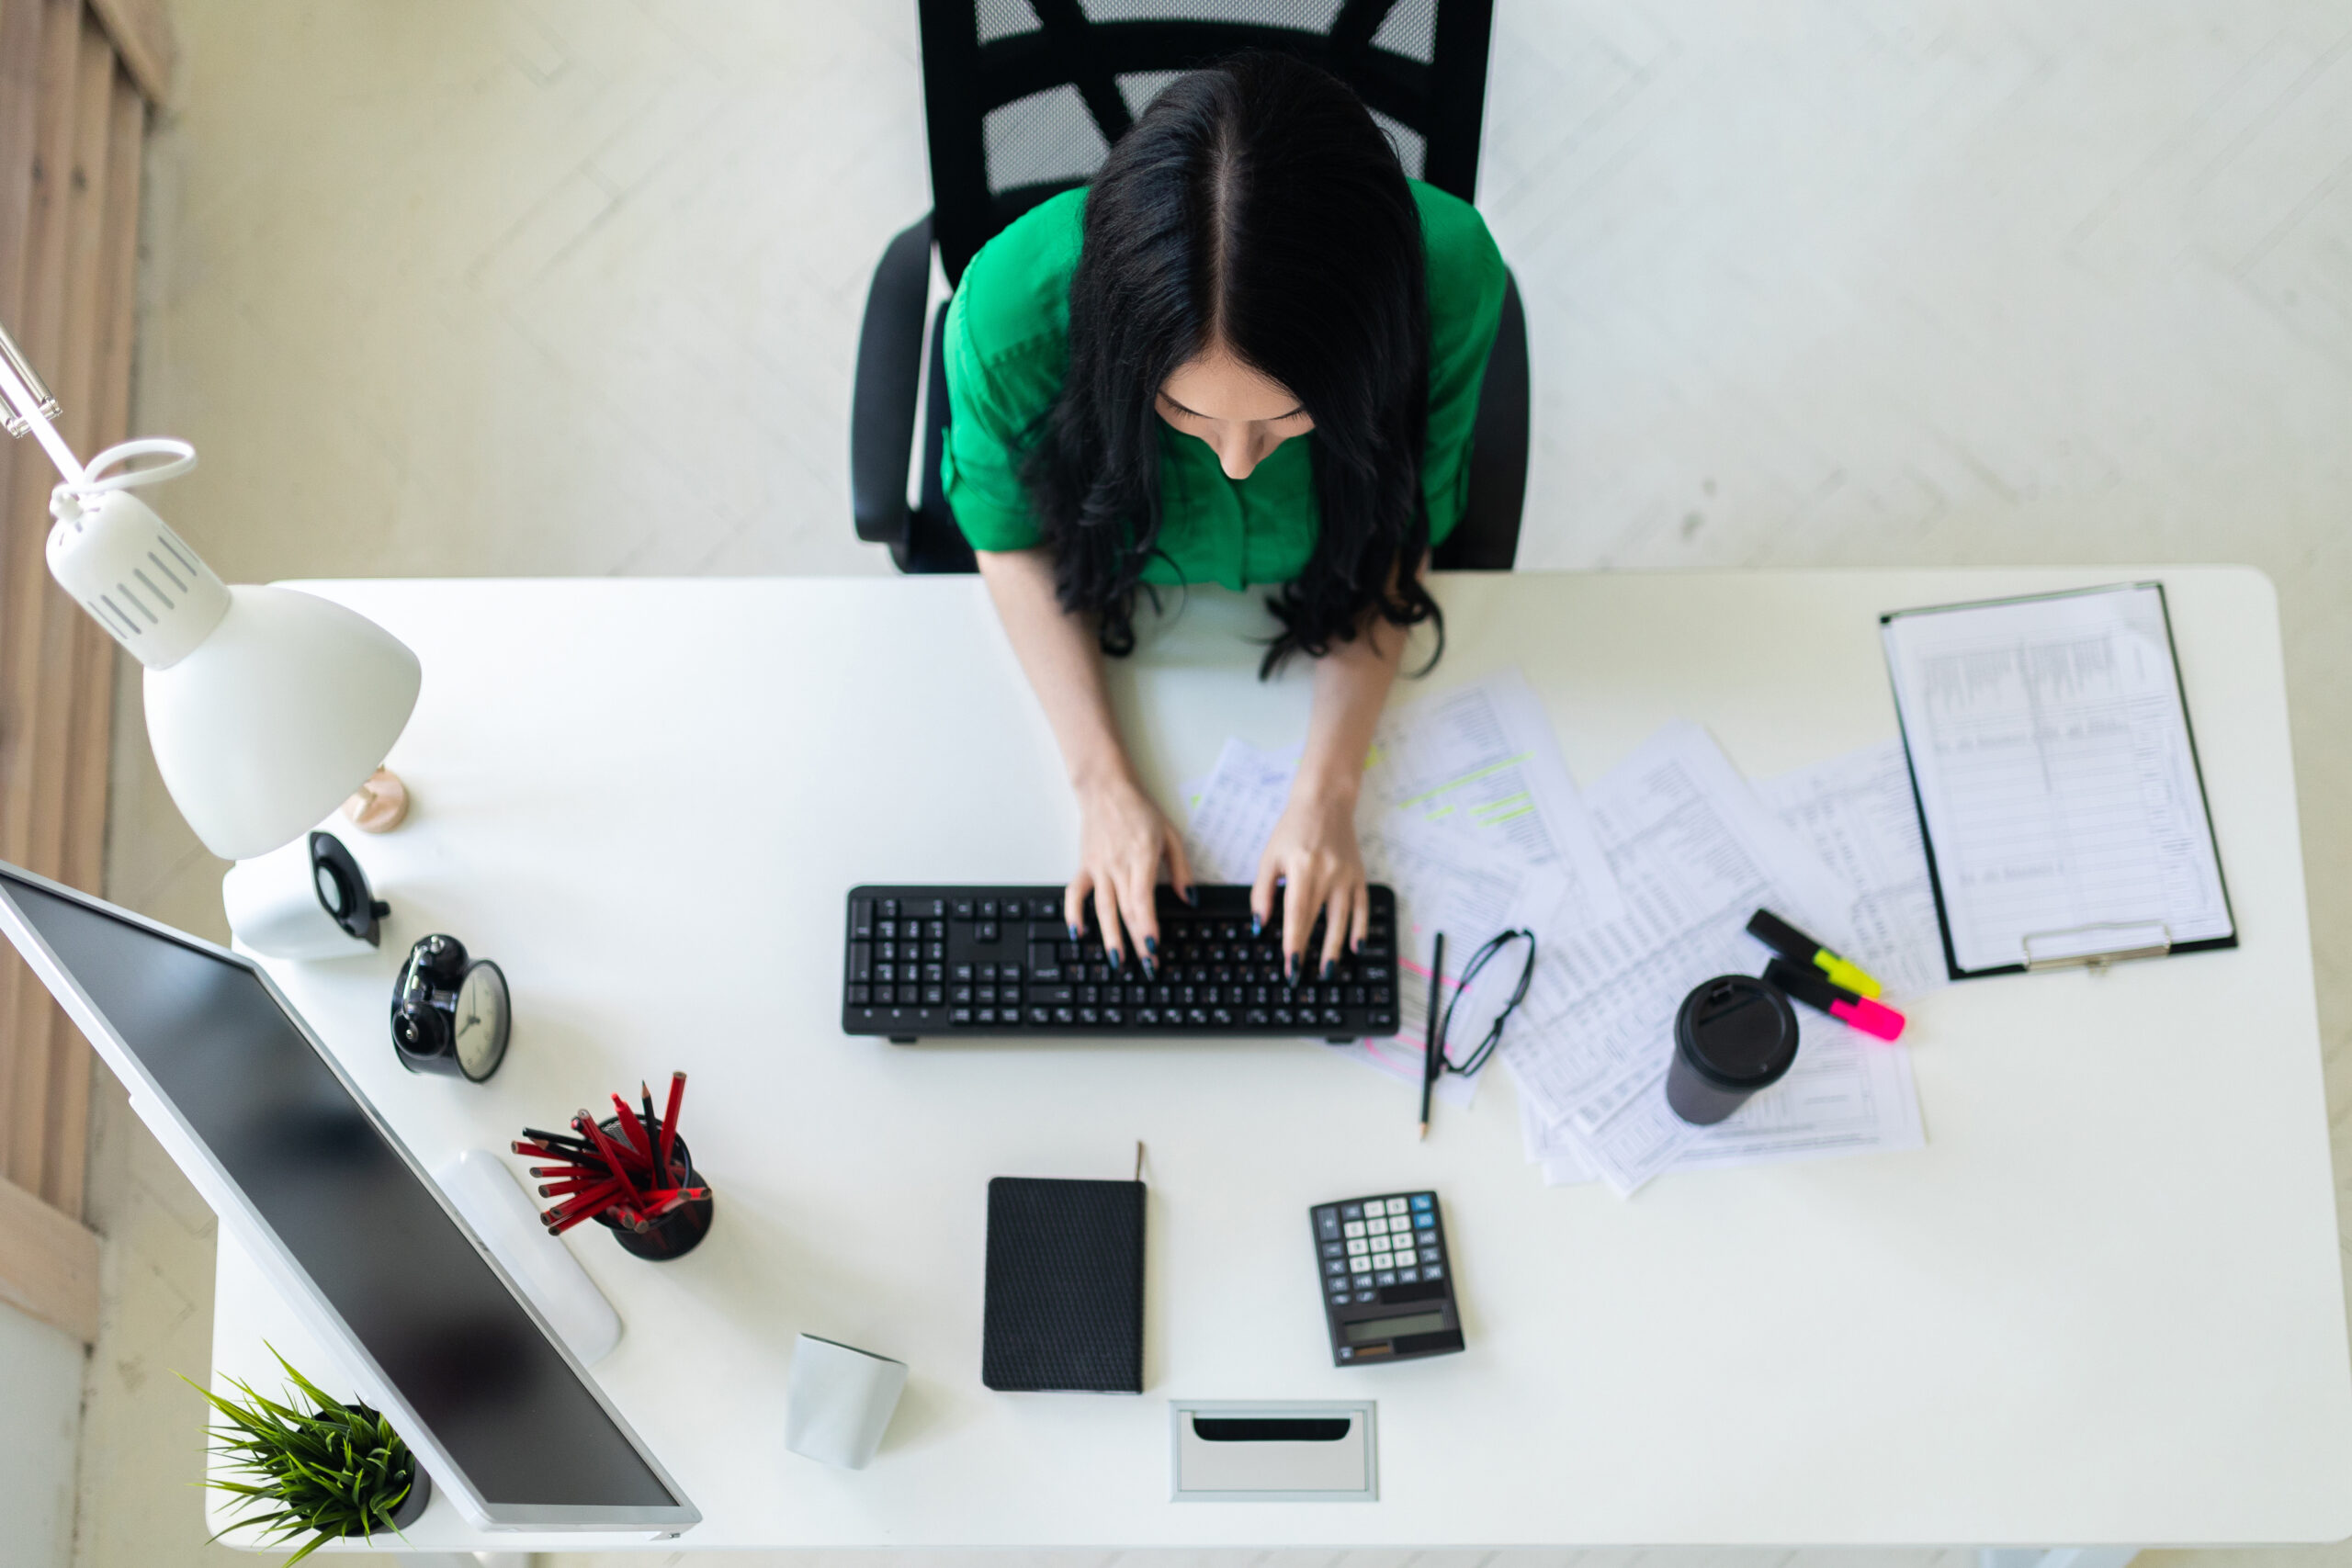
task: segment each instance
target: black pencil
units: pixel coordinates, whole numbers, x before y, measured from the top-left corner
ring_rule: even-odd
[[[1425,1027],[1425,1057],[1418,1136],[1425,1141],[1430,1117],[1433,1089],[1442,1069],[1439,1032],[1444,937],[1441,931],[1434,938]]]

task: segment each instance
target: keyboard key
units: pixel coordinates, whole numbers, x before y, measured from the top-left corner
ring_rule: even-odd
[[[1160,1017],[1159,1009],[1149,1006],[1136,1008],[1135,1016],[1138,1025],[1146,1027],[1154,1027],[1159,1024]]]
[[[1045,1026],[1050,1021],[1050,1014],[1045,1007],[1032,1007],[1028,1010],[1027,1017],[1030,1023],[1036,1026]]]
[[[1268,1010],[1261,1008],[1251,1008],[1245,1013],[1245,1022],[1251,1027],[1268,1027],[1271,1021]]]
[[[871,987],[865,985],[851,985],[847,991],[847,999],[849,1004],[854,1006],[863,1006],[869,1005],[871,1000]]]
[[[1018,984],[1022,978],[1022,969],[1018,964],[1000,964],[997,967],[997,975],[999,981],[1004,983]]]
[[[936,1006],[944,1003],[944,987],[937,985],[928,985],[923,987],[922,1001],[926,1005]]]
[[[979,919],[985,921],[992,921],[998,919],[999,911],[998,901],[993,899],[983,899],[978,901],[978,911]]]
[[[1225,1008],[1219,1007],[1211,1010],[1211,1021],[1216,1028],[1230,1028],[1234,1026],[1234,1016]]]
[[[953,906],[953,917],[959,921],[967,921],[974,919],[976,913],[975,901],[967,899],[955,900]]]
[[[1194,1007],[1185,1010],[1185,1021],[1195,1028],[1206,1028],[1210,1021],[1204,1009]]]
[[[872,966],[873,959],[872,943],[854,941],[849,946],[849,980],[853,983],[864,983],[873,979]]]
[[[1054,1019],[1057,1023],[1067,1025],[1076,1022],[1073,1008],[1060,1007],[1054,1010]]]
[[[1117,1028],[1125,1026],[1125,1016],[1122,1009],[1116,1008],[1107,1008],[1102,1010],[1102,1022],[1111,1027]]]
[[[894,920],[898,918],[899,911],[899,900],[895,898],[885,898],[879,902],[879,914],[883,919]]]
[[[875,901],[869,898],[851,900],[851,937],[854,942],[867,942],[872,940],[873,932]]]
[[[993,944],[1001,940],[1001,931],[999,925],[991,920],[983,920],[976,926],[974,935],[975,942],[982,944]]]
[[[973,1011],[970,1008],[958,1008],[953,1009],[950,1014],[950,1021],[956,1024],[970,1024],[973,1021]]]
[[[975,1001],[975,987],[968,986],[957,986],[953,988],[953,994],[950,999],[952,1003],[958,1005],[969,1005]]]
[[[981,1024],[993,1024],[996,1021],[996,1013],[993,1008],[982,1007],[976,1010],[976,1021]]]
[[[1326,1026],[1334,1027],[1344,1027],[1344,1015],[1339,1008],[1328,1007],[1323,1010],[1321,1020]]]
[[[1291,1009],[1278,1007],[1272,1010],[1273,1021],[1278,1026],[1289,1027],[1294,1024],[1294,1015]]]
[[[1100,1023],[1099,1009],[1082,1006],[1079,1010],[1079,1020],[1081,1023],[1091,1026]]]

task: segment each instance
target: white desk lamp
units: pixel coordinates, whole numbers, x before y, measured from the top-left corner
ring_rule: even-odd
[[[4,330],[0,330],[0,389],[10,435],[34,434],[63,479],[51,495],[47,561],[59,584],[143,665],[148,734],[163,781],[187,821],[213,853],[240,862],[278,848],[311,828],[370,779],[404,728],[420,691],[421,669],[415,654],[380,627],[346,608],[299,592],[267,586],[226,586],[130,489],[176,476],[195,466],[195,449],[184,441],[152,437],[112,446],[84,468],[51,425],[59,408]],[[130,457],[168,454],[174,460],[140,471],[106,472]]]

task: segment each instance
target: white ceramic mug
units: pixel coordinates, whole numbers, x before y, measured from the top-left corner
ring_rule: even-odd
[[[875,1455],[899,1398],[907,1375],[906,1364],[805,1333],[797,1336],[787,1380],[785,1445],[795,1453],[842,1468],[863,1469]]]

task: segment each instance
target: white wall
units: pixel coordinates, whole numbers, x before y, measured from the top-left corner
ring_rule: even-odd
[[[76,1450],[81,1423],[83,1350],[72,1337],[10,1308],[0,1305],[0,1568],[64,1568],[71,1554]]]

